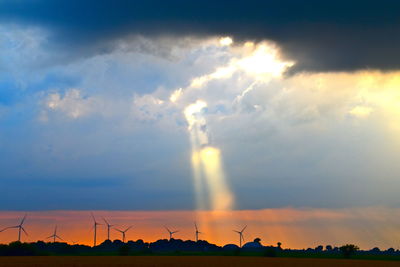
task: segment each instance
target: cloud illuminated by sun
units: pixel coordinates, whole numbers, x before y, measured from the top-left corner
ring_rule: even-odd
[[[220,45],[223,46],[230,46],[232,43],[233,45],[233,41],[231,37],[221,37],[219,41]]]
[[[369,116],[373,110],[371,107],[363,106],[357,106],[355,107],[349,111],[349,114],[353,115],[353,116],[361,118],[365,118]]]
[[[278,47],[268,42],[264,42],[257,44],[251,42],[247,42],[242,46],[233,50],[239,51],[239,54],[230,61],[227,65],[218,67],[215,71],[209,74],[197,77],[192,80],[190,87],[196,88],[200,88],[210,81],[215,80],[228,78],[238,71],[242,71],[250,75],[259,80],[267,80],[271,78],[281,77],[286,70],[294,65],[295,61],[287,61],[282,58]],[[229,41],[223,41],[227,43]]]

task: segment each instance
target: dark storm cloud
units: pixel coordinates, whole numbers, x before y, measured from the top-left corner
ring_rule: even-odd
[[[297,70],[325,71],[334,70],[351,70],[369,68],[388,70],[400,68],[400,18],[400,1],[263,1],[257,0],[235,1],[142,0],[130,1],[126,0],[112,1],[101,0],[71,1],[38,0],[20,1],[2,0],[0,4],[0,21],[44,26],[52,31],[53,43],[65,45],[79,53],[101,53],[113,48],[103,44],[110,44],[113,40],[136,34],[150,36],[166,35],[170,36],[193,35],[199,36],[212,35],[232,35],[238,40],[255,40],[268,39],[278,42],[288,56],[298,61]]]

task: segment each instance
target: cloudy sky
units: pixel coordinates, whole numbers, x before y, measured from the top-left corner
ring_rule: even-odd
[[[189,211],[199,209],[199,189],[196,185],[196,154],[200,159],[208,188],[209,202],[205,209],[212,209],[216,194],[228,200],[225,210],[272,210],[283,216],[282,210],[323,210],[327,212],[370,209],[384,216],[400,207],[398,195],[400,166],[397,161],[400,154],[400,23],[398,16],[400,5],[397,1],[288,1],[181,1],[177,0],[161,1],[54,1],[46,0],[22,1],[0,0],[0,209],[4,211],[95,210]],[[217,154],[197,154],[206,147]]]

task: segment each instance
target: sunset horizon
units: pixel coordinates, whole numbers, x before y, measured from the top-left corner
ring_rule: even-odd
[[[25,228],[29,235],[20,237],[23,242],[52,241],[48,238],[56,225],[62,242],[93,246],[93,222],[91,216],[92,212],[99,223],[97,241],[99,245],[107,239],[107,229],[103,218],[118,229],[133,225],[127,236],[126,241],[136,241],[153,242],[163,239],[168,239],[168,234],[164,227],[179,230],[174,239],[190,240],[195,241],[195,233],[194,222],[203,231],[199,239],[221,246],[228,244],[238,244],[238,235],[232,231],[247,225],[245,236],[245,242],[251,242],[256,238],[260,238],[263,245],[275,247],[278,242],[282,242],[282,247],[297,249],[315,248],[319,245],[337,247],[346,243],[356,243],[363,249],[370,249],[377,247],[384,249],[394,248],[398,250],[397,218],[400,214],[400,210],[377,207],[353,209],[311,209],[307,208],[299,209],[288,208],[256,210],[214,211],[108,211],[102,210],[94,211],[73,211],[69,210],[59,211],[1,212],[0,219],[3,223],[2,227],[17,225],[23,216],[27,213]],[[13,228],[1,234],[2,242],[11,242],[16,241],[18,230]],[[110,240],[122,240],[121,234],[114,230],[110,230]],[[381,221],[384,215],[385,221]],[[207,222],[202,221],[205,217]]]
[[[400,165],[398,161],[400,154],[400,3],[389,0],[378,1],[252,0],[245,1],[117,0],[54,1],[50,0],[0,0],[0,255],[144,255],[155,253],[189,253],[211,255],[282,257],[368,257],[400,259]],[[108,237],[119,242],[104,242]],[[78,251],[75,244],[85,245]]]

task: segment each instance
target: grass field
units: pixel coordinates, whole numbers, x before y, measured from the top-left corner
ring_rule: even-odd
[[[272,258],[250,257],[209,256],[43,256],[45,257],[36,256],[34,257],[0,257],[0,267],[28,267],[51,266],[67,267],[68,266],[77,267],[100,266],[116,266],[120,267],[129,266],[162,267],[172,266],[187,267],[197,267],[204,266],[209,267],[213,266],[224,267],[264,266],[273,267],[282,267],[291,266],[300,267],[304,266],[311,267],[333,267],[362,266],[371,267],[380,266],[385,267],[400,266],[400,262],[396,261],[360,260],[328,259],[315,259],[293,258]]]

